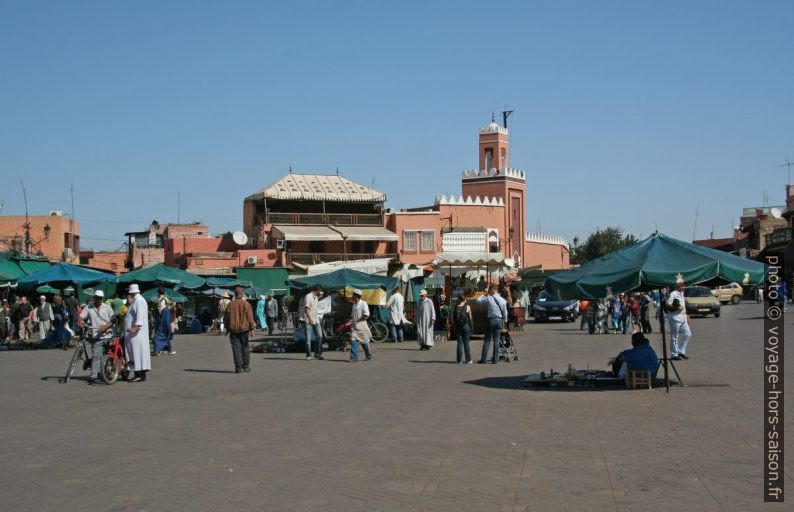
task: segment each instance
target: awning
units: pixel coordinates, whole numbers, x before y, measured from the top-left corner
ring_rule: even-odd
[[[439,266],[465,266],[469,267],[473,266],[502,265],[505,259],[503,253],[492,253],[478,252],[474,253],[464,252],[443,252],[438,254],[435,260],[435,264]]]
[[[328,273],[343,268],[347,268],[374,275],[386,275],[391,258],[372,258],[374,259],[340,261],[324,263],[307,266],[307,275],[311,276]]]
[[[398,236],[393,232],[383,227],[377,226],[333,226],[331,229],[341,234],[343,238],[349,241],[386,241],[393,242],[398,241]]]
[[[308,225],[275,225],[271,228],[275,232],[275,237],[289,241],[342,241],[341,235],[337,232],[326,226]]]

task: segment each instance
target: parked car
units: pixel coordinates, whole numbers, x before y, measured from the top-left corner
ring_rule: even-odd
[[[718,299],[720,303],[725,304],[729,303],[734,304],[738,304],[741,302],[743,294],[743,287],[737,283],[731,283],[729,284],[720,286],[712,290],[712,294]]]
[[[712,314],[716,317],[720,317],[720,311],[721,305],[719,300],[712,293],[708,288],[701,286],[686,287],[684,293],[687,313],[691,316],[705,316]]]
[[[545,322],[552,318],[559,318],[562,320],[571,322],[575,321],[578,315],[578,300],[561,300],[546,291],[541,291],[533,308],[534,314],[535,322]]]

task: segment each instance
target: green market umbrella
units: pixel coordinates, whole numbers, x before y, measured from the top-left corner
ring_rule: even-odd
[[[0,283],[7,283],[16,282],[19,278],[24,276],[25,272],[13,261],[6,259],[0,259]]]
[[[353,289],[359,289],[363,292],[362,299],[371,306],[377,305],[381,306],[385,304],[388,291],[393,289],[399,282],[399,278],[374,275],[346,268],[344,268],[324,274],[299,278],[290,280],[290,287],[302,293],[307,291],[319,283],[325,291],[340,291],[346,300],[352,297]]]
[[[315,284],[320,284],[324,290],[340,290],[347,287],[361,290],[376,289],[383,286],[388,290],[392,289],[398,284],[398,279],[393,277],[388,277],[368,274],[350,269],[344,268],[329,273],[313,276],[290,279],[290,287],[305,290],[312,288]]]
[[[194,289],[199,288],[205,285],[206,280],[192,273],[160,263],[153,266],[129,272],[119,277],[119,283],[129,284],[134,283],[143,284],[153,287],[161,286],[174,287],[181,287],[189,289]]]
[[[180,303],[186,302],[187,298],[181,293],[173,289],[165,288],[164,293],[167,299],[173,302]],[[156,302],[159,297],[158,288],[153,288],[141,294],[145,299],[150,302]]]
[[[35,287],[47,285],[60,290],[72,285],[83,286],[105,283],[116,283],[119,279],[114,275],[66,263],[57,263],[47,268],[19,278],[17,283],[21,287]]]
[[[70,293],[75,290],[72,286],[68,287],[63,290],[60,290],[48,285],[44,285],[35,289],[39,293],[59,294],[63,291],[65,293]]]
[[[765,267],[762,263],[720,251],[696,245],[657,233],[634,245],[608,254],[574,269],[547,277],[545,281],[546,290],[562,299],[595,299],[607,297],[610,293],[615,294],[673,286],[681,282],[689,284],[706,283],[712,284],[736,282],[742,284],[763,284]]]
[[[241,286],[245,288],[249,288],[253,287],[252,281],[233,278],[213,277],[207,279],[206,286],[211,289],[212,288],[223,288],[232,289],[237,286]]]
[[[659,233],[655,233],[639,243],[608,254],[574,269],[548,277],[545,282],[545,290],[563,299],[601,299],[613,294],[675,286],[681,283],[689,284],[738,282],[742,284],[760,284],[764,283],[765,265],[756,261],[675,239]],[[663,353],[661,361],[664,367],[664,382],[669,393],[669,380],[668,365],[679,375],[667,354],[665,319],[665,308],[658,308]]]

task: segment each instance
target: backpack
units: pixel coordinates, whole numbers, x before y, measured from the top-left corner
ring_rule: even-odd
[[[462,307],[456,306],[454,312],[453,317],[453,321],[456,328],[461,328],[468,323],[469,317],[468,319],[467,307]]]

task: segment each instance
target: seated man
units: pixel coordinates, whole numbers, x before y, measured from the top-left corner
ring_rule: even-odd
[[[652,378],[655,378],[658,367],[658,358],[654,350],[650,345],[649,341],[641,332],[637,332],[632,335],[632,348],[622,352],[611,362],[614,374],[621,378],[625,377],[629,370],[646,370],[651,372]]]

